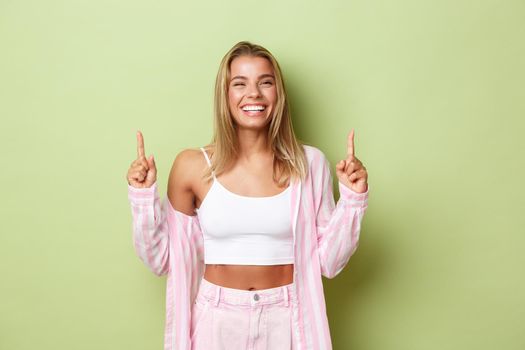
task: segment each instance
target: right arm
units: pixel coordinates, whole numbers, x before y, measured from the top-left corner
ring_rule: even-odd
[[[168,270],[168,228],[166,208],[166,201],[161,202],[158,194],[157,181],[150,188],[138,188],[128,185],[128,198],[130,203],[132,215],[133,239],[135,250],[138,256],[151,271],[159,276],[166,274]]]
[[[161,201],[158,192],[156,177],[156,169],[153,157],[148,160],[144,155],[144,148],[142,135],[139,131],[137,135],[138,147],[138,158],[132,164],[128,172],[128,198],[131,206],[133,233],[133,242],[137,255],[152,272],[159,276],[166,274],[169,268],[169,237],[167,217],[167,212],[170,200],[172,206],[182,211],[188,206],[188,200],[193,201],[190,183],[191,178],[188,170],[188,151],[183,151],[176,157],[169,176],[168,195]],[[175,197],[177,202],[175,207]]]
[[[157,187],[157,169],[152,155],[147,160],[145,156],[143,134],[137,130],[137,159],[131,163],[130,167],[127,174],[128,186],[128,199],[130,203],[132,216],[133,237],[133,241],[136,252],[139,257],[150,270],[159,276],[167,273],[168,267],[168,227],[165,202],[161,203]]]

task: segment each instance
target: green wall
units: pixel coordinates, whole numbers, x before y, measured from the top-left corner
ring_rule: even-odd
[[[165,196],[167,178],[174,156],[184,148],[202,146],[211,140],[213,82],[221,57],[236,41],[249,40],[264,45],[274,53],[283,69],[291,97],[294,124],[298,137],[324,150],[333,165],[345,156],[347,131],[356,129],[356,153],[368,169],[371,191],[360,247],[348,266],[336,279],[324,281],[334,349],[366,350],[525,349],[524,206],[525,26],[524,1],[339,1],[323,2],[243,1],[198,3],[166,1],[26,1],[0,0],[0,101],[2,170],[0,174],[3,196],[0,225],[0,349],[161,349],[163,340],[165,281],[149,272],[134,253],[131,237],[131,214],[127,198],[126,171],[136,155],[135,130],[144,131],[146,153],[156,155],[161,193]]]

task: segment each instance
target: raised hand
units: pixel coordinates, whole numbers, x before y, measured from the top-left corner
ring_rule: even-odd
[[[361,161],[355,157],[354,144],[354,129],[352,129],[347,138],[347,158],[338,162],[336,166],[336,173],[340,182],[355,192],[359,193],[363,193],[368,190],[368,186],[367,182],[368,174]]]
[[[137,130],[137,159],[132,162],[127,174],[128,184],[136,188],[149,188],[155,183],[156,179],[157,171],[154,159],[152,154],[147,160],[145,156],[143,136],[141,132]]]

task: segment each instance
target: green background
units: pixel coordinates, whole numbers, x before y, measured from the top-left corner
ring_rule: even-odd
[[[161,196],[165,195],[168,174],[176,154],[185,148],[204,146],[211,139],[213,84],[220,59],[235,42],[247,39],[267,47],[280,61],[291,97],[293,120],[297,137],[320,148],[334,164],[345,156],[347,132],[356,129],[356,155],[368,168],[371,191],[359,249],[345,270],[333,280],[323,280],[334,349],[366,350],[525,349],[524,213],[525,41],[525,3],[521,1],[333,1],[329,2],[237,1],[226,2],[124,1],[28,1],[0,0],[0,85],[2,210],[0,228],[0,349],[159,349],[163,348],[165,279],[152,275],[134,253],[131,237],[131,213],[127,199],[126,171],[136,156],[135,130],[143,130],[147,155],[155,154]]]

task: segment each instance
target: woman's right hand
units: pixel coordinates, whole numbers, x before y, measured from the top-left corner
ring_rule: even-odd
[[[154,159],[152,154],[147,160],[145,156],[143,136],[141,132],[137,130],[137,159],[132,162],[127,174],[128,184],[136,188],[148,188],[152,186],[156,180],[157,171]]]

